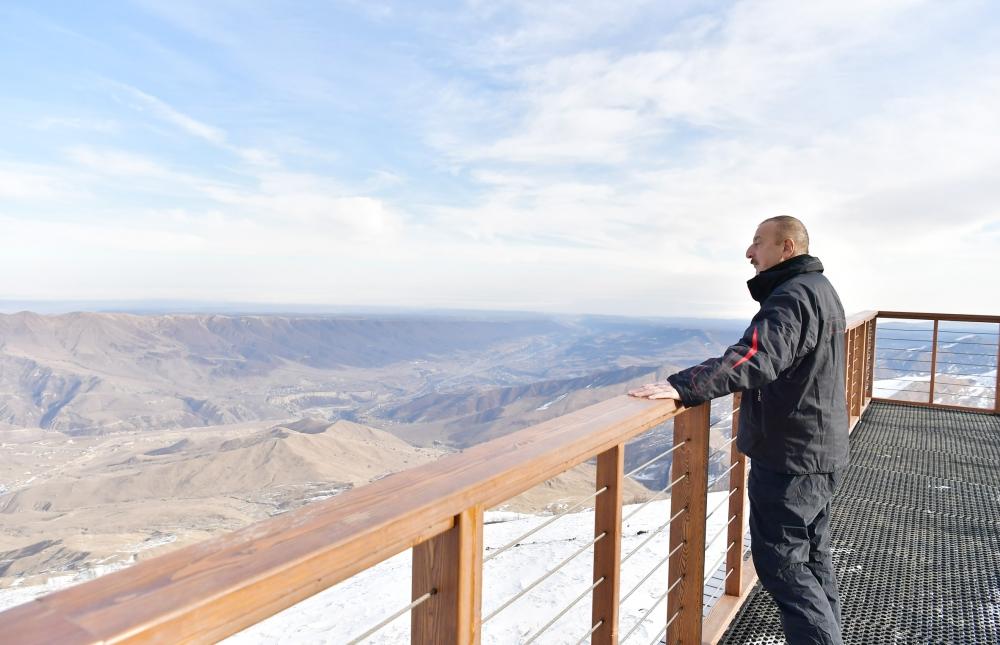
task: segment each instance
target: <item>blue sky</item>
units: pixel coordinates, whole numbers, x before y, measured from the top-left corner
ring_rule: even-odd
[[[743,254],[758,220],[783,212],[801,217],[849,310],[873,308],[989,312],[1000,310],[1000,51],[1000,11],[994,2],[890,0],[879,2],[485,2],[447,3],[305,2],[17,2],[0,5],[0,220],[0,299],[168,299],[374,306],[510,309],[655,315],[744,316],[754,312],[743,283],[753,272]]]

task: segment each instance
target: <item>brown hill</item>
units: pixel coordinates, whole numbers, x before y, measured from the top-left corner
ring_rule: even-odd
[[[360,485],[378,477],[436,459],[441,452],[413,447],[388,433],[345,421],[332,424],[324,424],[321,431],[305,431],[302,425],[278,426],[239,438],[198,440],[184,439],[164,447],[124,457],[118,454],[91,463],[82,471],[65,475],[0,496],[0,514],[24,511],[66,512],[83,507],[149,500],[196,498],[241,494],[253,496],[264,490],[321,483],[342,487]]]
[[[345,407],[354,401],[351,392],[330,391],[329,383],[343,380],[343,370],[375,370],[403,363],[410,370],[414,361],[451,356],[466,350],[485,350],[497,344],[556,332],[561,325],[544,319],[494,321],[440,317],[406,317],[157,315],[79,313],[51,316],[24,312],[0,317],[0,421],[22,427],[43,427],[76,434],[185,427],[282,418],[312,404]],[[374,378],[367,397],[389,379]],[[368,385],[356,373],[351,385]],[[320,399],[311,396],[313,384],[319,385]]]

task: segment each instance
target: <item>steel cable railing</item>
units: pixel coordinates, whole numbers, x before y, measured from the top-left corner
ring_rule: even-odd
[[[709,456],[707,461],[710,462],[715,455],[721,454],[736,440],[735,436],[726,441],[724,444],[712,452]]]
[[[735,469],[739,464],[739,462],[733,462],[726,470],[721,473],[714,479],[706,484],[706,489],[710,490],[714,485],[720,481]]]
[[[997,378],[996,374],[974,373],[966,373],[946,372],[944,373],[939,373],[938,375],[939,383],[941,378],[957,378],[970,377],[991,379],[996,380]]]
[[[482,624],[486,623],[512,604],[528,593],[537,586],[563,568],[570,562],[602,539],[607,536],[607,532],[603,532],[571,555],[566,558],[554,568],[534,581],[527,587],[505,602],[499,607],[481,620]]]
[[[619,605],[624,604],[628,599],[632,595],[661,567],[688,542],[684,541],[679,544],[672,550],[658,563],[652,567],[644,578],[637,584],[619,601]]]
[[[688,441],[682,441],[682,442],[673,446],[666,451],[654,457],[640,466],[625,474],[624,477],[630,477],[655,462],[670,454],[681,447],[688,443]]]
[[[745,560],[751,554],[751,549],[747,549],[741,552],[741,560]],[[727,581],[729,577],[735,572],[735,568],[730,568],[723,579]]]
[[[736,541],[729,543],[722,555],[715,564],[708,569],[709,573],[703,577],[703,583],[708,581],[713,576],[715,571],[724,563],[727,558],[729,553],[736,544]]]
[[[581,645],[585,642],[604,624],[604,620],[602,619],[592,626],[592,628],[577,641],[575,645]]]
[[[719,532],[710,540],[706,542],[705,550],[707,551],[710,546],[723,534],[728,530],[729,526],[738,516],[733,514]]]
[[[685,445],[690,442],[686,440],[675,445],[625,474],[624,477],[632,477],[633,475]],[[734,438],[727,440],[725,444],[715,451],[709,457],[709,461],[714,455],[718,454],[731,444],[736,439]],[[709,431],[722,426],[732,421],[732,416],[728,418],[724,419],[709,427]],[[733,409],[732,414],[738,413],[739,407]]]
[[[536,587],[606,535],[604,532],[594,540],[564,560],[554,568],[488,614],[481,622],[486,623]],[[542,524],[523,534],[484,558],[484,563],[498,556],[557,520],[561,517],[572,512],[608,489],[604,487]],[[525,644],[535,642],[538,638],[605,580],[603,576],[575,598],[541,628],[526,640]],[[677,545],[662,559],[628,592],[622,598],[620,604],[624,603],[676,554],[686,545],[686,541]],[[619,566],[626,562],[688,510],[686,506],[676,512],[622,559]],[[623,518],[622,523],[626,522],[643,510],[654,501],[660,499],[675,486],[690,475],[686,473],[671,482]],[[670,455],[689,442],[685,440],[660,453],[624,474],[624,477],[630,477]],[[726,451],[736,439],[733,435],[707,457],[709,461]],[[739,489],[734,487],[721,502],[706,516],[706,520],[714,515]],[[734,463],[711,482],[709,488],[731,473],[738,464]],[[647,612],[625,637],[630,637],[638,627],[646,621],[651,612]],[[600,621],[589,630],[579,642],[583,642],[599,628],[604,621]],[[677,580],[657,602],[656,607],[681,581]],[[731,416],[721,423],[733,423]],[[738,407],[733,410],[733,416],[738,412]],[[714,543],[717,536],[708,544]]]
[[[419,606],[438,593],[436,588],[431,590],[415,600],[405,607],[393,614],[364,633],[348,642],[347,645],[356,645],[365,639],[370,637],[389,624],[406,613]]]
[[[579,501],[573,506],[561,512],[506,544],[482,559],[484,564],[528,538],[561,518],[577,509],[587,502],[595,498],[609,489],[605,486]]]
[[[715,508],[706,515],[706,523],[708,519],[709,519],[731,499],[732,495],[736,493],[740,488],[733,488],[721,502],[717,504]]]
[[[961,392],[945,392],[939,388],[935,390],[935,398],[951,397],[970,398],[991,401],[995,400],[993,396],[983,396],[963,393]]]
[[[677,518],[688,510],[688,507],[684,507],[678,511],[666,522],[649,534],[646,539],[621,560],[621,565],[623,565],[636,553],[640,550],[668,526]]]
[[[994,368],[997,366],[992,363],[967,363],[963,362],[941,361],[937,361],[937,365],[951,365],[968,366],[977,367]],[[986,358],[993,358],[984,355],[982,355]]]
[[[947,399],[974,399],[993,402],[995,396],[971,393],[977,388],[988,388],[995,387],[996,375],[990,374],[959,372],[945,372],[937,371],[935,375],[935,396]],[[902,388],[874,385],[873,389],[882,392],[909,394],[930,394],[930,372],[925,370],[923,377],[901,368],[882,367],[875,365],[875,378],[909,384]],[[937,361],[937,365],[960,365],[987,368],[992,371],[995,367],[991,364],[959,363]],[[988,379],[993,381],[992,386],[955,380],[963,378]],[[914,386],[926,385],[925,389]]]
[[[524,641],[523,645],[529,645],[534,642],[538,638],[556,622],[572,609],[582,599],[593,591],[598,586],[605,581],[606,578],[602,576],[588,588],[567,605],[567,606],[533,635]]]
[[[916,383],[929,382],[924,379],[929,378],[929,374],[924,378],[916,377],[918,378],[912,378],[905,376],[877,377],[881,379],[884,378],[887,380],[904,381]]]
[[[661,629],[650,643],[649,645],[657,645],[665,637],[668,630],[670,626],[676,619],[681,614],[680,610],[677,610],[670,618],[667,622],[664,628]]]
[[[619,645],[621,645],[627,641],[630,636],[648,619],[650,615],[659,605],[674,589],[684,578],[680,577],[671,585],[668,588],[644,614],[640,617],[639,621],[635,623],[628,633],[619,640]]]
[[[653,497],[641,504],[638,508],[634,510],[627,516],[622,519],[623,523],[628,521],[632,517],[645,508],[651,503],[658,500],[663,495],[672,489],[673,486],[687,478],[688,474],[686,473],[670,483],[664,488],[657,492]]]

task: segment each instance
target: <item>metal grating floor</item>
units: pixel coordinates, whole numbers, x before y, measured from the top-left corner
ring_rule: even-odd
[[[851,466],[834,499],[832,522],[834,555],[841,592],[845,643],[860,644],[902,643],[911,644],[1000,643],[1000,417],[996,416],[872,402],[851,436]],[[757,586],[719,643],[767,645],[784,643],[778,613],[768,593]]]

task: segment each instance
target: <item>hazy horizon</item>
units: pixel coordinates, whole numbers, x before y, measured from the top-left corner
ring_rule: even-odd
[[[679,324],[688,323],[744,323],[749,319],[721,316],[651,316],[586,312],[564,312],[500,309],[457,309],[425,307],[406,307],[292,303],[187,301],[181,300],[0,300],[0,315],[9,315],[28,312],[43,315],[59,315],[76,313],[154,315],[230,315],[325,316],[355,315],[360,316],[407,316],[501,318],[549,317],[556,318],[600,318],[659,322]]]

